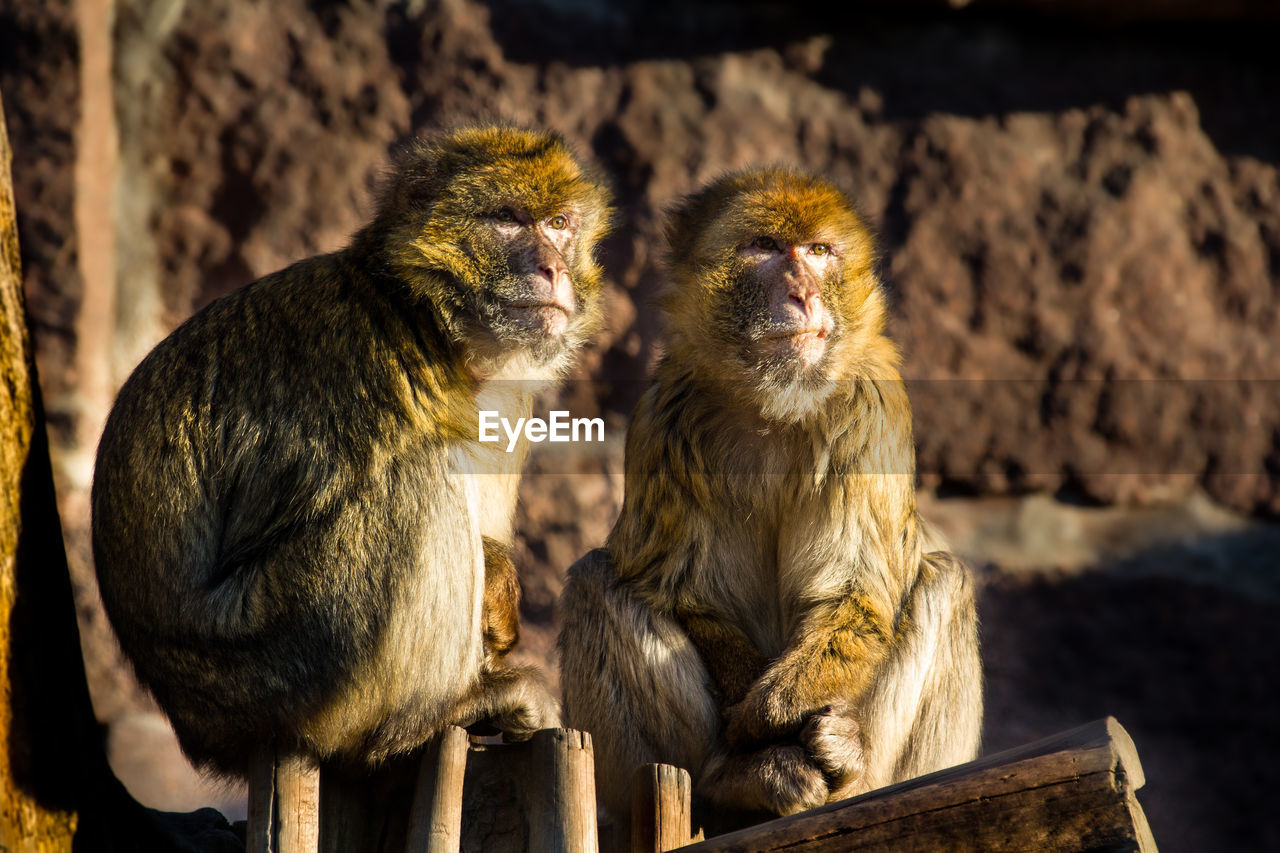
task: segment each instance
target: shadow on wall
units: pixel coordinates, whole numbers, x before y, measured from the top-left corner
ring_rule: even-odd
[[[933,9],[887,4],[869,12],[862,4],[689,2],[676,0],[649,3],[638,0],[602,7],[584,0],[485,0],[494,34],[509,60],[543,64],[551,57],[572,66],[608,66],[644,60],[683,59],[792,44],[782,57],[828,87],[856,94],[865,87],[873,91],[881,119],[918,119],[937,111],[975,118],[1024,111],[1054,112],[1098,104],[1119,109],[1130,95],[1178,90],[1190,92],[1201,112],[1203,128],[1223,154],[1250,155],[1271,163],[1280,161],[1280,137],[1270,131],[1280,120],[1280,103],[1273,96],[1280,73],[1240,58],[1265,55],[1274,41],[1277,13],[1259,6],[1239,21],[1108,21],[1099,16],[1041,15],[1009,8],[989,11]],[[810,39],[821,39],[816,53],[801,46]]]
[[[1280,849],[1280,829],[1274,821],[1274,792],[1280,785],[1280,726],[1280,681],[1276,680],[1275,653],[1280,646],[1280,529],[1264,529],[1155,548],[1117,564],[1075,576],[1011,575],[989,569],[979,572],[987,704],[984,751],[995,752],[1107,714],[1116,715],[1135,738],[1148,781],[1140,796],[1162,850]],[[1216,577],[1207,584],[1206,562],[1221,558],[1238,572],[1235,578]]]

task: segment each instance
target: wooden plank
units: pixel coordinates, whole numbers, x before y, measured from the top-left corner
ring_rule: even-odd
[[[594,761],[590,734],[570,729],[545,729],[534,734],[530,742],[531,750],[523,786],[528,809],[530,853],[559,853],[567,851],[598,853],[594,775]]]
[[[462,806],[465,774],[470,743],[466,730],[451,725],[422,757],[413,804],[411,809],[406,853],[458,853],[461,845]]]
[[[248,784],[248,807],[246,833],[246,853],[272,853],[273,818],[275,798],[275,751],[264,749],[256,753],[251,760]]]
[[[631,853],[662,853],[687,845],[694,840],[691,830],[692,822],[692,788],[690,775],[684,769],[665,764],[646,764],[637,769],[634,779],[631,824]]]
[[[1135,834],[1140,853],[1156,853],[1157,847],[1145,815],[1134,791],[1130,790],[1128,794],[1128,804],[1130,812],[1130,818],[1135,829]]]
[[[276,761],[275,786],[276,791],[274,823],[277,827],[275,853],[317,853],[319,847],[320,769],[306,759],[296,756],[287,756]]]
[[[1156,849],[1133,793],[1145,780],[1131,739],[1115,719],[1108,718],[1032,744],[805,812],[681,848],[688,853],[785,850],[815,852],[854,849],[861,851],[1010,851],[1014,850],[1071,851],[1098,848],[1141,851]]]

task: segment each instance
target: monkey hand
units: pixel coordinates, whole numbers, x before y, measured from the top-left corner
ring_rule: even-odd
[[[504,670],[519,675],[512,683],[503,704],[491,718],[491,722],[501,731],[506,741],[525,741],[540,729],[559,726],[560,722],[560,710],[558,704],[550,694],[541,673],[532,668],[517,667]]]
[[[781,687],[775,673],[769,672],[756,683],[743,700],[725,709],[725,739],[730,746],[760,744],[764,742],[781,740],[795,735],[810,715],[818,712],[821,706],[805,707],[794,698],[794,692]]]
[[[784,816],[816,807],[828,801],[830,790],[823,772],[808,756],[804,748],[793,744],[779,744],[747,752],[732,751],[712,758],[707,765],[700,788],[707,791],[714,802],[733,808],[770,811]]]
[[[810,760],[819,767],[836,798],[852,796],[862,781],[864,773],[864,759],[861,727],[849,707],[843,703],[826,706],[809,718],[800,733],[800,739]]]
[[[482,673],[478,683],[454,714],[455,723],[466,728],[482,721],[500,731],[506,741],[525,741],[540,729],[559,726],[560,722],[560,708],[552,697],[540,672],[532,667],[503,667]]]

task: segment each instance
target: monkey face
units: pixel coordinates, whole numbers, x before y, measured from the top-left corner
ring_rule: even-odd
[[[575,206],[568,206],[548,216],[535,217],[523,203],[511,202],[482,217],[468,240],[468,248],[474,257],[488,260],[488,286],[475,289],[475,309],[489,332],[502,340],[536,347],[542,345],[554,347],[565,338],[572,323],[580,316],[591,293],[575,290],[573,275],[581,213]]]
[[[737,248],[737,259],[740,266],[735,287],[729,290],[726,308],[729,316],[736,318],[745,357],[756,362],[765,370],[799,377],[819,371],[826,357],[828,340],[836,331],[835,320],[823,295],[824,286],[829,294],[838,283],[838,259],[830,243],[819,235],[812,239],[794,243],[779,235],[760,234]]]
[[[672,344],[682,357],[739,386],[762,401],[782,395],[794,400],[806,394],[820,398],[845,371],[860,341],[880,318],[881,300],[873,272],[874,246],[870,233],[844,194],[823,179],[783,169],[762,169],[729,175],[716,181],[673,213],[668,231],[674,280],[663,301],[672,319]]]
[[[420,163],[401,170],[409,216],[399,232],[398,262],[443,317],[446,325],[478,360],[501,359],[518,350],[531,354],[539,363],[552,363],[581,344],[598,323],[601,272],[592,254],[609,221],[609,191],[558,137],[550,134],[497,127],[459,130],[410,152]]]

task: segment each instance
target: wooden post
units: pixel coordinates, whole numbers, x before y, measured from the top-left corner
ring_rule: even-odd
[[[1037,742],[828,805],[681,848],[684,853],[728,853],[732,851],[807,853],[843,850],[932,853],[944,851],[1052,851],[1109,850],[1146,853],[1157,849],[1134,793],[1145,781],[1132,740],[1116,720],[1109,717]]]
[[[372,773],[356,775],[328,765],[322,771],[296,758],[279,759],[266,749],[251,761],[246,853],[336,853],[355,849],[375,853],[456,853],[460,850],[519,849],[535,853],[594,853],[598,852],[593,757],[589,734],[572,730],[550,729],[537,732],[529,742],[512,744],[471,743],[465,730],[451,726],[419,759],[392,759]]]
[[[410,818],[406,853],[458,853],[461,843],[461,825],[463,790],[469,743],[467,731],[452,725],[422,757]]]
[[[646,764],[637,769],[634,779],[631,826],[631,853],[663,853],[686,845],[695,840],[692,835],[692,788],[690,775],[684,769],[665,764]]]
[[[546,729],[535,733],[531,741],[531,751],[524,782],[528,808],[530,853],[561,853],[565,851],[596,853],[598,848],[592,743],[589,733],[566,729]]]
[[[293,756],[278,760],[276,769],[277,809],[274,822],[278,828],[276,853],[319,853],[319,769],[306,760]]]
[[[275,806],[275,751],[264,749],[255,754],[251,762],[248,784],[248,801],[246,835],[246,853],[272,853],[273,817]]]
[[[421,774],[421,756],[389,759],[371,772],[357,773],[352,768],[324,765],[321,772],[320,850],[324,853],[346,853],[358,850],[364,853],[402,853],[406,848],[417,780]]]
[[[317,853],[319,845],[319,770],[304,759],[293,757],[278,759],[273,750],[263,750],[251,761],[246,842],[246,853]]]

